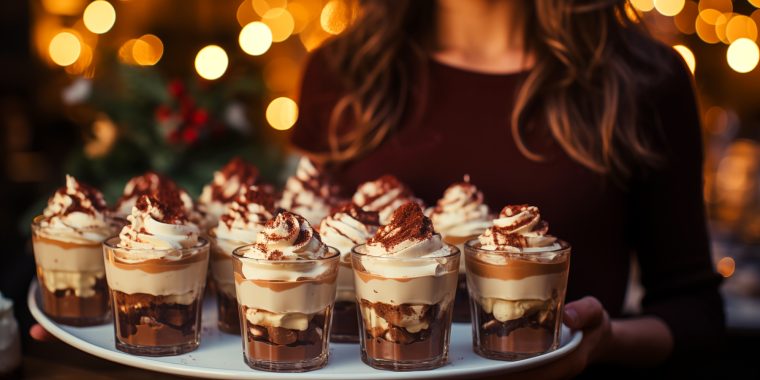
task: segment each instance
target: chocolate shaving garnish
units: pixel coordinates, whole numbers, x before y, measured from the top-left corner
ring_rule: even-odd
[[[420,241],[431,238],[435,232],[431,221],[423,214],[422,210],[418,204],[410,201],[402,205],[393,213],[389,224],[379,228],[374,237],[368,240],[367,244],[379,244],[388,250],[390,250],[401,242],[411,240],[416,241]]]

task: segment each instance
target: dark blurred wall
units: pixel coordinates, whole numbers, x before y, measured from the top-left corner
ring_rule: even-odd
[[[0,54],[0,152],[2,157],[0,187],[0,197],[2,204],[0,211],[0,240],[3,244],[0,265],[0,292],[14,300],[16,314],[23,330],[28,328],[32,321],[26,306],[26,291],[34,273],[34,265],[29,243],[26,216],[30,206],[51,190],[57,178],[51,178],[50,173],[56,173],[63,153],[67,151],[76,135],[72,126],[54,113],[46,112],[39,101],[39,94],[50,74],[32,57],[30,37],[30,1],[0,1],[0,35],[2,39]]]

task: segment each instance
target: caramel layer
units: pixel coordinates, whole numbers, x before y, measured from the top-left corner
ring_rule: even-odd
[[[367,283],[372,280],[381,280],[379,281],[391,280],[401,282],[408,282],[415,279],[420,277],[413,277],[391,278],[377,275],[364,271],[358,270],[354,272],[361,280],[362,282]]]
[[[450,245],[459,246],[472,239],[478,236],[476,235],[472,235],[470,236],[466,236],[462,237],[458,236],[443,236],[443,238],[444,242],[450,244]]]
[[[566,272],[569,267],[569,258],[565,257],[553,262],[541,262],[507,257],[505,265],[500,265],[488,263],[469,255],[465,257],[467,271],[481,277],[491,278],[495,278],[503,280],[518,280],[533,276],[561,273]]]
[[[73,249],[85,247],[96,248],[101,246],[101,242],[88,244],[84,243],[79,243],[69,242],[58,240],[48,238],[43,236],[37,235],[32,235],[33,242],[39,242],[54,245],[63,249]]]
[[[250,282],[260,287],[269,289],[276,292],[280,292],[295,288],[302,285],[307,284],[319,285],[324,284],[333,284],[336,280],[336,276],[323,276],[317,279],[299,279],[295,281],[284,281],[262,280],[246,279],[239,273],[234,273],[236,285],[245,281]]]
[[[120,269],[127,270],[140,270],[147,273],[159,273],[168,271],[181,270],[201,261],[207,260],[209,254],[208,250],[203,250],[195,254],[186,256],[176,260],[162,259],[152,259],[135,263],[126,263],[118,260],[112,255],[107,255],[108,262]]]

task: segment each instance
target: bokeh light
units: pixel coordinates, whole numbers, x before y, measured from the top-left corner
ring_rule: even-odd
[[[60,66],[67,66],[76,62],[80,55],[81,51],[81,43],[79,37],[74,33],[70,31],[62,31],[55,35],[51,41],[48,50],[50,57],[54,63]]]
[[[699,10],[702,11],[710,9],[714,10],[720,13],[729,13],[733,11],[733,7],[732,0],[700,0],[698,6],[699,4]]]
[[[258,19],[258,16],[255,12],[251,0],[245,0],[237,7],[236,17],[238,24],[242,27]]]
[[[118,53],[118,57],[121,62],[127,64],[137,64],[134,58],[133,51],[134,46],[136,43],[137,39],[130,39],[123,44],[119,49]]]
[[[93,60],[93,50],[90,46],[85,43],[81,43],[81,50],[79,56],[76,61],[72,64],[64,68],[66,72],[72,75],[83,75],[89,78],[88,71]]]
[[[693,1],[685,1],[682,11],[676,15],[673,19],[673,21],[679,31],[685,34],[693,34],[696,32],[695,27],[695,21],[699,14],[698,5]]]
[[[733,275],[735,271],[735,260],[730,257],[723,257],[718,261],[717,266],[717,270],[723,277],[727,278]]]
[[[638,10],[644,12],[648,12],[654,9],[654,1],[652,0],[630,0],[631,4]]]
[[[252,4],[253,8],[258,15],[262,17],[269,11],[273,9],[280,8],[286,8],[288,1],[286,0],[252,0]]]
[[[272,32],[266,24],[257,21],[247,24],[241,31],[238,39],[242,50],[247,54],[256,56],[264,54],[270,47],[272,43]]]
[[[195,61],[195,66],[196,70],[201,77],[208,80],[214,80],[220,78],[225,72],[228,66],[229,60],[225,50],[216,45],[210,45],[201,49],[196,56]]]
[[[318,23],[311,23],[299,34],[299,38],[305,49],[310,52],[319,47],[325,40],[332,35],[323,30]]]
[[[692,51],[687,47],[683,45],[676,45],[672,47],[683,57],[683,58],[692,74],[694,74],[696,66],[696,60],[694,55]]]
[[[685,0],[654,0],[654,6],[657,11],[661,14],[665,16],[674,16],[678,14],[684,7]]]
[[[753,19],[747,16],[741,15],[735,15],[729,19],[725,29],[726,38],[730,44],[731,43],[741,38],[747,38],[753,40],[757,40],[758,32],[757,25]]]
[[[42,0],[41,2],[44,9],[48,12],[52,14],[63,15],[69,16],[78,15],[84,8],[86,3],[85,0]]]
[[[745,38],[740,38],[730,44],[727,53],[727,61],[730,67],[735,71],[741,73],[746,73],[752,71],[757,65],[760,58],[760,51],[756,43],[752,40]]]
[[[339,34],[345,30],[351,18],[351,10],[347,4],[340,0],[330,0],[323,8],[320,15],[320,24],[323,30],[331,34],[335,35]]]
[[[277,130],[288,130],[294,125],[298,117],[298,107],[295,101],[286,97],[280,97],[275,99],[267,106],[266,113],[266,118],[271,127]]]
[[[147,34],[134,41],[134,45],[132,47],[132,56],[135,63],[142,66],[151,66],[156,64],[161,59],[164,50],[162,41],[156,36],[151,34]]]
[[[304,29],[308,24],[310,20],[310,12],[303,4],[295,2],[289,2],[287,8],[288,11],[291,15],[294,21],[293,34],[297,34],[304,30]]]
[[[108,32],[113,26],[116,19],[116,15],[114,7],[109,2],[102,0],[96,0],[89,4],[84,11],[83,20],[85,25],[88,30],[96,34],[102,34]]]
[[[294,27],[294,20],[290,12],[283,8],[273,8],[266,12],[262,18],[262,22],[266,24],[271,31],[272,39],[273,42],[281,42],[286,40],[293,33]]]
[[[715,26],[717,19],[723,14],[713,9],[708,9],[700,12],[695,21],[695,29],[697,34],[701,40],[707,43],[714,44],[720,42],[720,40],[717,35]]]

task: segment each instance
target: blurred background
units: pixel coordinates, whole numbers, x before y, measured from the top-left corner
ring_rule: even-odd
[[[3,37],[0,58],[0,152],[2,159],[0,233],[6,246],[0,289],[17,301],[16,312],[24,330],[31,321],[23,301],[33,266],[28,244],[28,223],[42,208],[48,195],[62,183],[66,172],[103,189],[108,201],[114,201],[128,178],[150,169],[168,173],[195,196],[217,168],[234,155],[241,155],[259,166],[266,180],[280,184],[294,162],[286,147],[288,131],[298,118],[297,99],[301,70],[308,54],[327,39],[342,32],[355,14],[355,5],[347,0],[33,0],[0,2],[0,33]],[[629,16],[640,18],[654,36],[680,52],[694,74],[703,122],[705,150],[705,200],[709,211],[715,266],[724,279],[730,346],[751,348],[760,335],[760,79],[758,39],[760,0],[632,0],[628,5]],[[726,358],[726,372],[743,370],[742,349]],[[629,308],[635,309],[640,292],[634,287]]]

